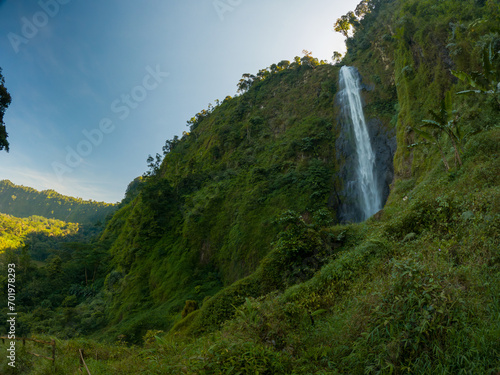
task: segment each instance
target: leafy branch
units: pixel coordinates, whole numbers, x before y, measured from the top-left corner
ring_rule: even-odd
[[[440,142],[439,138],[439,134],[438,134],[431,132],[423,131],[423,130],[412,127],[412,129],[415,133],[419,135],[431,144],[436,146],[437,147],[439,151],[446,169],[447,172],[450,168]],[[427,142],[418,142],[420,143],[415,143],[409,146],[410,148],[414,147],[419,146],[426,143]]]
[[[497,54],[493,49],[493,44],[491,41],[488,46],[484,47],[482,53],[482,58],[483,72],[474,72],[468,73],[461,71],[450,70],[453,75],[473,88],[456,93],[459,94],[469,94],[471,93],[480,94],[497,95],[497,100],[500,104],[500,83],[499,81],[500,71],[494,67],[494,60]]]
[[[430,109],[429,113],[432,119],[423,119],[420,128],[413,128],[414,131],[432,144],[437,146],[442,158],[444,164],[447,172],[450,168],[440,143],[440,136],[443,134],[447,135],[452,143],[454,149],[455,165],[459,164],[462,167],[462,161],[460,155],[464,138],[458,124],[458,118],[455,111],[453,109],[452,96],[449,90],[441,102],[441,107],[438,113]]]

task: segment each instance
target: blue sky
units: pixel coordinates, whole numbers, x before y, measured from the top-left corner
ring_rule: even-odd
[[[121,200],[129,182],[145,172],[147,155],[160,152],[166,140],[187,130],[186,121],[210,103],[236,93],[236,85],[243,73],[253,73],[274,63],[302,55],[302,49],[310,50],[315,57],[330,61],[333,51],[345,51],[343,36],[333,31],[333,24],[338,17],[355,8],[359,0],[187,0],[182,1],[152,0],[147,1],[117,0],[0,0],[0,66],[13,100],[4,117],[9,137],[10,153],[0,152],[0,178],[41,190],[53,189],[63,194],[89,199],[112,202]]]

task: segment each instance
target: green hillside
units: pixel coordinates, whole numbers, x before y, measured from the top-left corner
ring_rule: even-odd
[[[9,215],[0,214],[0,253],[10,249],[18,249],[25,245],[26,242],[31,240],[36,236],[43,236],[47,238],[52,237],[63,237],[76,235],[80,229],[78,224],[74,223],[68,223],[52,219],[48,219],[41,217],[33,216],[25,219],[13,217]]]
[[[182,137],[167,141],[162,153],[148,159],[150,170],[130,185],[125,200],[107,224],[98,241],[69,245],[36,273],[23,272],[33,266],[22,252],[9,252],[1,264],[4,276],[6,262],[19,264],[20,288],[27,292],[43,284],[38,294],[25,296],[26,314],[19,324],[24,333],[58,338],[57,374],[75,373],[78,349],[85,349],[91,374],[496,374],[500,372],[500,6],[497,0],[362,0],[356,10],[336,21],[335,28],[347,35],[347,55],[336,66],[320,62],[309,55],[269,66],[254,75],[244,74],[238,85],[241,95],[219,102],[193,117]],[[340,118],[339,71],[342,65],[356,66],[362,77],[364,109],[376,147],[394,163],[382,163],[389,193],[384,209],[363,223],[343,223],[340,213],[346,194],[349,153]],[[52,374],[51,365],[23,353],[17,374]],[[0,359],[0,370],[6,369],[5,359]],[[390,148],[395,136],[397,149]]]
[[[18,186],[7,180],[2,180],[0,183],[0,212],[18,217],[25,218],[33,215],[70,222],[85,223],[94,223],[98,221],[104,221],[107,215],[115,211],[117,205],[101,202],[91,201],[86,201],[80,198],[75,198],[62,195],[52,190],[38,191],[32,188],[22,186]]]
[[[134,319],[131,333],[137,338],[142,336],[143,322],[155,323],[165,329],[172,324],[187,299],[195,299],[200,303],[221,288],[253,272],[270,249],[280,226],[272,221],[286,209],[312,213],[326,206],[333,189],[335,120],[333,105],[337,69],[327,65],[310,66],[297,64],[253,84],[246,94],[225,101],[209,112],[200,113],[191,123],[190,132],[181,139],[167,142],[164,161],[153,166],[139,196],[115,215],[104,232],[103,239],[113,241],[110,250],[116,283],[120,284],[131,274],[148,281],[142,284],[128,283],[111,295],[113,321]],[[138,295],[150,301],[157,307],[157,315],[152,315],[150,309],[136,308]],[[294,104],[301,99],[301,107]]]

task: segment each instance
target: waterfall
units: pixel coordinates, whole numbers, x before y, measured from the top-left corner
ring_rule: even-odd
[[[340,87],[339,98],[341,107],[346,121],[350,123],[356,152],[356,161],[355,166],[354,181],[347,181],[347,185],[355,185],[357,193],[361,221],[367,219],[382,208],[382,199],[376,179],[375,162],[375,155],[373,151],[363,111],[360,93],[361,87],[360,77],[357,71],[354,67],[343,66],[340,71],[339,83]]]

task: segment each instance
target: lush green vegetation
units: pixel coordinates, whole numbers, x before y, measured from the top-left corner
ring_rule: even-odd
[[[300,212],[313,212],[327,205],[333,186],[332,178],[335,168],[334,142],[336,133],[334,103],[338,69],[331,66],[304,62],[310,60],[306,57],[289,64],[277,64],[286,68],[273,70],[263,79],[254,79],[245,94],[234,98],[228,98],[217,106],[201,112],[188,122],[189,130],[182,138],[167,141],[163,155],[149,158],[150,170],[145,176],[138,196],[114,215],[101,238],[112,243],[110,250],[114,271],[109,275],[108,293],[111,323],[108,335],[126,334],[129,341],[138,342],[149,328],[168,330],[180,316],[186,300],[194,300],[201,306],[204,299],[213,295],[223,287],[252,273],[271,248],[271,243],[283,225],[272,221],[284,211],[290,209]],[[130,277],[143,279],[144,283],[127,282]],[[296,106],[298,100],[304,105]]]
[[[18,218],[8,215],[0,214],[0,253],[10,250],[20,249],[27,246],[32,259],[36,261],[44,261],[50,254],[53,249],[58,249],[62,243],[73,242],[84,242],[98,235],[102,230],[102,225],[98,223],[94,225],[83,225],[76,223],[69,223],[53,219],[49,219],[39,216],[32,216],[28,218]]]
[[[91,242],[102,230],[102,226],[88,226],[35,216],[23,219],[0,214],[0,250],[2,275],[0,279],[1,290],[7,290],[8,279],[7,274],[7,264],[16,263],[16,296],[17,310],[20,314],[17,324],[18,335],[28,335],[31,331],[57,334],[61,338],[75,335],[70,319],[74,315],[80,329],[87,313],[80,310],[80,314],[68,314],[68,310],[89,297],[97,294],[98,280],[103,278],[106,254],[100,245],[95,245]],[[0,295],[1,312],[6,316],[8,309],[6,292]],[[0,325],[3,332],[6,332],[7,323],[3,321]],[[99,324],[99,319],[92,319],[92,327]]]
[[[60,337],[70,337],[75,335],[74,325],[78,325],[79,333],[85,329],[84,319],[90,320],[89,325],[93,329],[99,325],[99,317],[94,316],[90,319],[92,312],[79,310],[78,314],[69,310],[90,296],[96,295],[101,279],[101,286],[105,269],[104,264],[106,254],[101,245],[95,245],[91,242],[102,232],[103,223],[89,224],[71,223],[39,216],[31,216],[27,218],[20,218],[0,213],[0,267],[2,271],[0,282],[2,290],[8,290],[7,264],[13,263],[17,264],[16,293],[17,311],[21,314],[17,322],[18,336],[24,336],[32,332],[43,332],[56,334]],[[11,185],[17,193],[27,192],[32,194],[35,201],[42,201],[35,190]],[[1,312],[7,317],[7,293],[2,293],[0,299]],[[55,195],[69,202],[78,202],[77,199]],[[3,332],[7,332],[7,325],[5,321],[0,325]],[[50,196],[46,202],[47,207],[50,202]],[[72,324],[72,318],[78,323]],[[35,207],[30,209],[37,211]]]
[[[25,219],[18,218],[3,214],[0,214],[0,253],[10,249],[17,249],[22,247],[27,242],[36,242],[35,237],[44,237],[49,240],[52,237],[59,237],[74,236],[79,231],[79,225],[74,223],[68,223],[56,220],[35,216]],[[43,253],[44,245],[37,248],[37,252]]]
[[[496,0],[363,0],[355,11],[338,20],[336,27],[347,34],[348,53],[342,62],[358,67],[366,84],[365,112],[397,133],[398,150],[395,159],[396,177],[385,209],[364,223],[338,226],[332,202],[335,189],[333,176],[341,165],[333,145],[338,134],[336,96],[339,67],[319,63],[310,56],[276,64],[254,76],[245,74],[239,84],[241,94],[200,112],[188,122],[189,132],[166,142],[162,153],[148,159],[150,170],[130,185],[124,202],[108,223],[99,241],[64,245],[35,270],[27,250],[7,253],[2,261],[19,263],[19,284],[25,294],[21,305],[27,306],[22,328],[34,334],[48,334],[71,340],[59,341],[56,373],[74,373],[78,366],[77,348],[85,349],[91,374],[420,374],[497,374],[500,370],[500,105],[497,87],[500,64],[500,7]],[[20,351],[18,373],[51,374],[51,365]]]
[[[22,186],[18,186],[7,180],[2,180],[0,183],[0,212],[18,217],[27,217],[35,215],[70,222],[92,224],[99,221],[104,222],[105,218],[116,210],[116,205],[102,202],[91,201],[86,201],[80,198],[75,198],[62,195],[52,190],[47,190],[40,192],[32,188]]]

